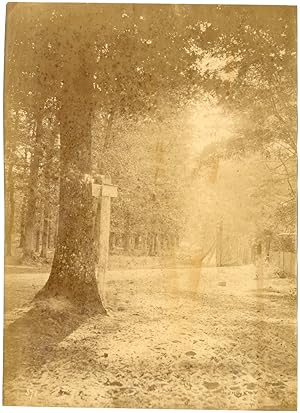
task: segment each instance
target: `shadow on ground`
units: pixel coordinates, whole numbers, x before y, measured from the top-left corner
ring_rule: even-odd
[[[4,329],[4,382],[6,383],[21,374],[25,374],[28,369],[36,371],[46,362],[51,361],[55,355],[55,351],[57,344],[79,327],[84,322],[88,319],[87,315],[80,314],[69,304],[64,301],[56,299],[52,299],[35,303],[34,306]]]

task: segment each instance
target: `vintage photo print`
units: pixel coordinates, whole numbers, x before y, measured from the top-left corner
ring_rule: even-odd
[[[5,242],[3,378],[3,404],[9,406],[245,410],[297,410],[296,291],[296,248],[297,162],[296,7],[271,5],[48,3],[7,3],[4,60],[4,118]]]

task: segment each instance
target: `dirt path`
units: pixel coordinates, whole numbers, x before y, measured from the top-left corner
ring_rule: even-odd
[[[139,270],[111,271],[108,276],[107,299],[111,310],[110,317],[97,316],[88,320],[54,348],[52,357],[38,370],[28,368],[25,375],[16,377],[5,385],[5,403],[14,405],[121,407],[224,409],[268,409],[291,410],[296,409],[296,347],[295,328],[296,306],[289,293],[293,286],[288,279],[266,280],[257,284],[252,267],[193,270],[184,269],[172,270]],[[28,300],[47,278],[47,274],[9,274],[6,278],[6,311],[23,304],[25,295]],[[226,286],[218,284],[226,281]]]

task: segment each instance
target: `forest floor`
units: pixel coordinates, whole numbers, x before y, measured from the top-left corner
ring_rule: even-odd
[[[5,277],[5,312],[6,338],[13,331],[13,341],[8,345],[16,367],[13,372],[5,370],[4,401],[6,405],[97,407],[231,409],[296,410],[296,319],[295,280],[275,278],[256,279],[254,266],[239,267],[190,269],[133,269],[110,271],[107,276],[107,303],[109,310],[109,317],[98,315],[88,319],[59,319],[59,306],[56,302],[55,320],[50,323],[35,324],[33,310],[19,310],[46,281],[49,273],[33,273],[24,267],[21,272],[10,268]],[[18,343],[32,343],[31,356],[20,350]],[[57,327],[64,321],[68,327],[62,331]],[[27,317],[27,324],[19,323]],[[37,335],[42,338],[36,342]],[[53,334],[56,327],[58,332]]]

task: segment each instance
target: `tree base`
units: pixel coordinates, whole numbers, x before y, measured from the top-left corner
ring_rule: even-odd
[[[59,285],[53,285],[49,279],[45,286],[36,294],[33,300],[37,302],[44,301],[48,301],[53,299],[60,302],[65,302],[66,309],[72,307],[76,312],[90,316],[97,314],[107,315],[107,312],[103,305],[97,289],[97,293],[87,284],[82,286],[80,290],[80,295],[74,294],[74,290],[77,294],[77,290],[78,287],[68,288],[67,286]]]

